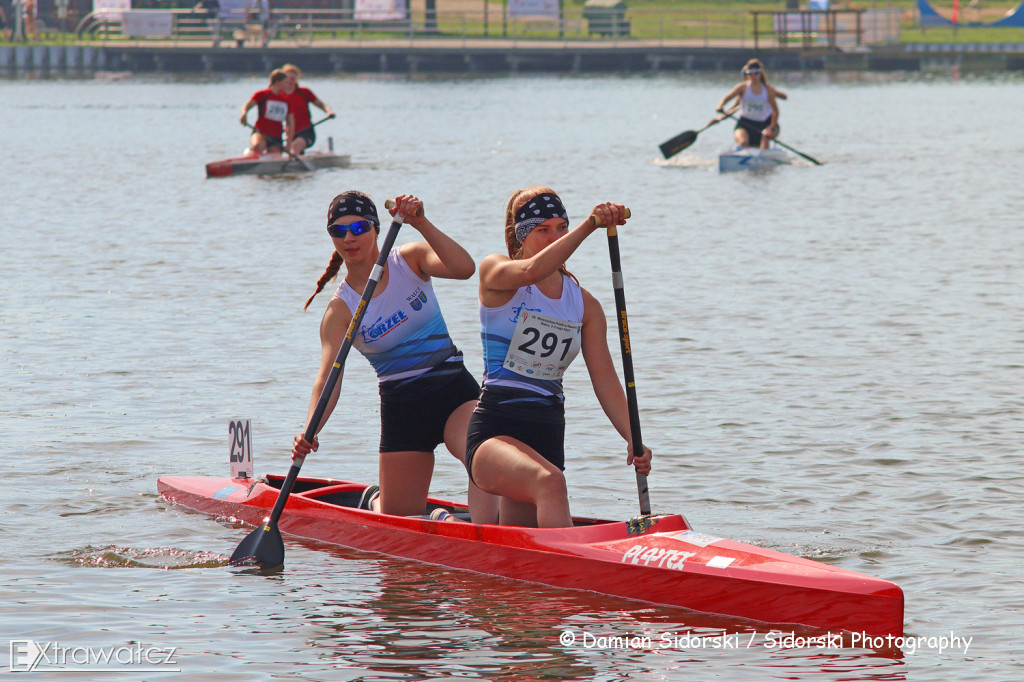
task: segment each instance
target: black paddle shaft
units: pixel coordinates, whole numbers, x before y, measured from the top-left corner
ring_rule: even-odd
[[[315,172],[316,168],[308,160],[293,153],[285,147],[282,147],[282,151],[293,160],[297,162],[309,172]],[[259,132],[264,134],[252,125],[247,123],[245,125],[254,132]],[[319,121],[311,127],[323,122],[324,121]],[[327,120],[326,118],[322,120]]]
[[[689,147],[695,142],[699,134],[724,119],[724,116],[714,118],[707,124],[698,130],[687,130],[658,146],[666,160]],[[730,115],[738,109],[734,109],[728,115]]]
[[[623,280],[621,268],[617,229],[615,225],[610,225],[607,229],[617,319],[630,426],[633,457],[643,456],[643,445],[630,342]],[[651,515],[647,476],[637,471],[636,476],[641,515]]]
[[[397,214],[391,224],[374,267],[366,284],[358,306],[352,317],[347,332],[304,433],[304,438],[312,444],[335,388],[340,380],[343,367],[352,346],[353,337],[361,322],[368,304],[382,275],[388,257],[404,220],[403,216]],[[283,549],[277,524],[289,497],[304,460],[300,458],[294,461],[284,481],[269,518],[241,543],[229,561],[232,565],[258,563],[262,567],[275,567],[283,563]],[[266,553],[261,557],[261,545],[266,545]]]
[[[371,273],[350,323],[345,337],[305,431],[304,437],[308,442],[312,443],[335,388],[339,382],[343,367],[352,346],[354,335],[362,321],[367,306],[383,273],[383,269],[403,222],[402,215],[396,215],[387,233],[374,268]],[[302,464],[301,460],[293,464],[283,485],[277,502],[271,513],[270,524],[276,524]]]
[[[824,165],[824,163],[807,154],[804,153],[784,143],[776,138],[774,138],[772,142],[800,156],[816,165]],[[727,117],[735,119],[734,111],[726,113]]]

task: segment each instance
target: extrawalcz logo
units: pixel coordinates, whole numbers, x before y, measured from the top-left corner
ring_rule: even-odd
[[[34,640],[18,639],[9,642],[9,671],[14,672],[59,671],[122,672],[126,671],[143,672],[180,672],[180,668],[170,667],[176,665],[174,658],[177,648],[145,646],[140,643],[128,645],[100,648],[80,646],[67,647],[54,642],[38,643]]]
[[[11,640],[9,654],[9,670],[12,672],[27,672],[35,670],[44,652],[33,640]]]

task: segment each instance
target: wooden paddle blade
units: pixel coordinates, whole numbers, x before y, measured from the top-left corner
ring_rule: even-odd
[[[687,130],[658,146],[659,147],[665,159],[669,159],[676,154],[692,145],[697,138],[697,132],[692,130]]]
[[[277,525],[265,522],[249,534],[239,545],[230,557],[229,564],[233,566],[258,566],[262,569],[271,569],[284,565],[284,548],[283,539]]]

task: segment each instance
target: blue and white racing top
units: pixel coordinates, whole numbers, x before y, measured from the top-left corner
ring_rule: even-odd
[[[562,275],[562,295],[557,299],[548,298],[534,285],[519,288],[507,304],[494,308],[480,307],[481,327],[485,372],[483,387],[485,395],[488,387],[504,387],[531,392],[548,399],[554,398],[563,403],[562,375],[580,351],[584,307],[581,287],[572,278]]]
[[[361,324],[353,339],[353,346],[369,360],[381,383],[414,378],[433,370],[438,374],[462,371],[462,353],[455,346],[448,331],[430,281],[422,279],[414,273],[396,248],[388,256],[388,281],[384,291],[370,299]],[[354,313],[362,296],[343,280],[335,294]]]

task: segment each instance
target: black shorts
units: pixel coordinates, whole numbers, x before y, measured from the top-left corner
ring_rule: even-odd
[[[748,134],[748,140],[749,146],[759,147],[762,139],[762,131],[771,124],[771,119],[763,121],[756,121],[741,117],[738,121],[735,127],[737,129],[742,128],[746,130]]]
[[[283,148],[284,145],[282,137],[271,137],[259,131],[264,138],[266,145],[268,149],[274,147]]]
[[[316,138],[314,127],[310,126],[294,134],[296,138],[303,138],[306,142],[306,148],[312,147],[314,145]]]
[[[465,464],[471,480],[473,480],[472,463],[477,448],[488,439],[499,436],[504,436],[516,439],[533,449],[560,470],[564,470],[564,438],[565,430],[564,411],[560,403],[540,408],[510,407],[492,402],[489,398],[492,391],[485,391],[480,402],[471,417],[468,428]]]
[[[380,392],[381,398],[381,436],[379,449],[381,453],[406,451],[431,452],[443,441],[446,423],[453,412],[465,402],[478,399],[480,386],[465,367],[460,365],[458,371],[418,378],[393,389],[382,384]]]

